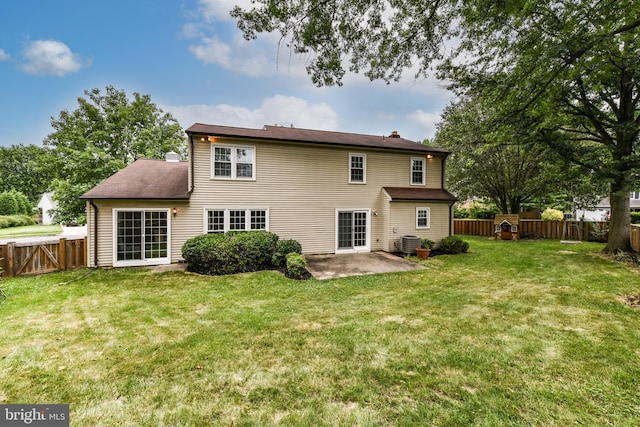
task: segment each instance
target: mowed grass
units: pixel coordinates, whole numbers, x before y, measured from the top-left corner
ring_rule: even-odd
[[[0,306],[0,403],[70,403],[72,425],[83,426],[338,425],[537,426],[600,425],[634,426],[640,424],[640,311],[625,305],[624,296],[640,293],[640,270],[603,258],[600,244],[563,245],[556,241],[506,242],[470,238],[470,254],[436,257],[424,262],[427,270],[322,281],[292,281],[273,271],[222,277],[205,277],[179,272],[153,273],[146,269],[83,270],[0,282],[8,298]]]
[[[36,225],[4,228],[0,229],[0,238],[5,239],[15,237],[23,237],[54,236],[63,232],[62,227],[58,224],[51,225]]]

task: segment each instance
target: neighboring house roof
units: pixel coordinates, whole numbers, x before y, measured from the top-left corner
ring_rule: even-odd
[[[447,190],[441,189],[415,188],[395,187],[383,187],[386,193],[391,197],[392,201],[406,200],[443,201],[448,201],[452,202],[458,199]]]
[[[185,132],[190,135],[198,135],[228,137],[240,137],[250,139],[270,140],[314,143],[321,144],[384,149],[432,153],[451,154],[447,150],[432,147],[396,136],[382,136],[315,130],[278,126],[265,126],[261,129],[251,129],[195,123]]]
[[[53,200],[53,192],[46,192],[44,193],[43,193],[37,206],[39,208],[55,208],[57,207],[57,203]]]
[[[158,160],[140,159],[109,177],[81,196],[81,199],[172,199],[185,200],[189,199],[188,186],[188,162],[168,162],[164,160]]]

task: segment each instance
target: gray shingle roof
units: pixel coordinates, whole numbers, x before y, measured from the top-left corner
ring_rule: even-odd
[[[276,126],[265,126],[261,129],[240,128],[196,123],[185,131],[191,136],[212,136],[237,137],[251,139],[270,140],[324,144],[385,149],[431,153],[450,154],[445,150],[432,147],[399,137],[369,135],[329,131],[315,130]]]
[[[169,162],[161,160],[140,159],[109,177],[81,196],[81,199],[127,199],[178,200],[189,200],[188,185],[188,162]]]
[[[442,189],[418,188],[396,187],[383,187],[387,194],[391,197],[392,201],[407,200],[441,201],[455,202],[458,199],[456,197],[446,190]]]

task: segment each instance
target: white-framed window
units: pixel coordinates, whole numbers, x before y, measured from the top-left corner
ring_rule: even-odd
[[[426,229],[430,228],[430,208],[426,207],[416,207],[416,229]]]
[[[366,184],[366,154],[349,153],[349,183]]]
[[[170,222],[169,209],[113,209],[114,246],[113,265],[117,267],[122,266],[153,265],[170,263]]]
[[[227,179],[250,180],[255,180],[256,159],[255,152],[255,147],[230,145],[226,145],[212,144],[211,153],[212,170],[211,175],[213,179]]]
[[[425,185],[425,171],[426,167],[425,158],[413,157],[411,159],[411,185]]]
[[[636,191],[637,192],[630,192],[630,199],[636,199],[636,200],[640,199],[640,192]]]
[[[265,208],[206,208],[204,214],[204,233],[223,233],[229,231],[239,231],[262,230],[268,231],[269,226],[268,222],[269,210]]]

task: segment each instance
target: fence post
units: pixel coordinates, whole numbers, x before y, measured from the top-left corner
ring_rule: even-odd
[[[15,267],[15,242],[8,242],[6,246],[6,250],[5,263],[6,268],[5,269],[6,277],[14,277],[15,271],[14,273]]]
[[[66,265],[66,238],[62,238],[59,240],[58,249],[58,258],[59,270],[61,271],[65,271],[67,266]]]

